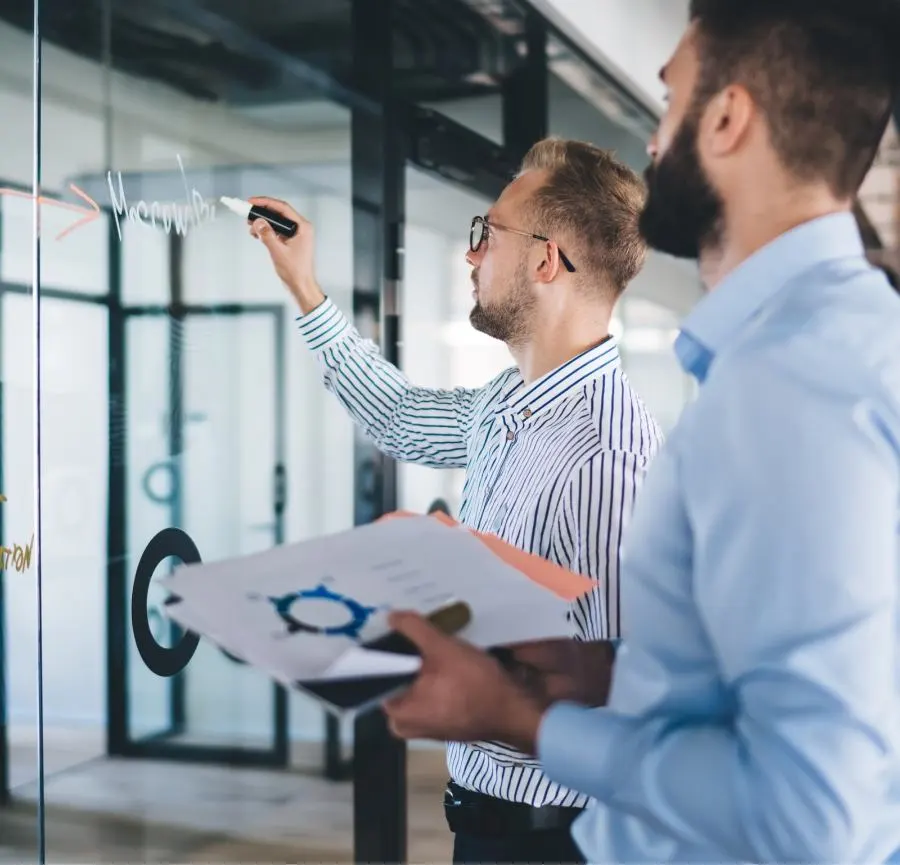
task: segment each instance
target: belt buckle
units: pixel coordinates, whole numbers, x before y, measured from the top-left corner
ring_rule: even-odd
[[[457,808],[462,807],[464,803],[454,790],[452,784],[448,784],[446,788],[445,788],[443,800],[445,808]]]

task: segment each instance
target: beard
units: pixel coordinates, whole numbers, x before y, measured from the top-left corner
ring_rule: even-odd
[[[643,237],[651,248],[678,258],[698,259],[703,250],[716,247],[721,240],[723,209],[723,201],[710,182],[702,166],[697,146],[698,130],[702,106],[696,106],[687,113],[669,148],[656,164],[648,167],[644,173],[647,189],[646,203],[639,219],[639,229]]]
[[[470,313],[470,322],[474,329],[509,345],[517,344],[527,338],[530,330],[532,315],[536,301],[527,277],[527,265],[525,261],[520,261],[503,297],[497,301],[483,304],[479,299]],[[477,284],[477,272],[473,277],[473,283]]]

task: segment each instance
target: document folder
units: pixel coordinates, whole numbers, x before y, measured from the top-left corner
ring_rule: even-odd
[[[358,714],[374,707],[414,679],[420,663],[417,655],[377,648],[389,633],[387,619],[391,610],[412,609],[429,616],[455,602],[463,602],[470,618],[458,632],[459,638],[486,649],[530,641],[572,636],[567,616],[571,601],[596,587],[596,582],[515,548],[496,537],[471,531],[441,514],[425,516],[399,512],[366,526],[225,561],[182,565],[161,582],[171,596],[164,609],[175,622],[283,684],[306,693],[337,715]]]

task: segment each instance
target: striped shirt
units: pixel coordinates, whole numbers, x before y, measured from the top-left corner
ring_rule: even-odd
[[[618,578],[620,541],[638,488],[661,441],[662,433],[622,372],[617,343],[612,337],[526,386],[517,368],[508,369],[481,388],[446,390],[414,387],[398,369],[383,358],[374,342],[364,339],[329,299],[308,315],[298,318],[300,331],[322,364],[326,385],[381,450],[395,459],[440,468],[467,469],[459,518],[467,527],[496,534],[511,544],[597,580],[596,589],[573,604],[570,615],[576,640],[617,639],[621,633]],[[587,797],[549,781],[535,760],[500,743],[448,744],[448,768],[458,785],[498,798],[535,805],[585,806]]]

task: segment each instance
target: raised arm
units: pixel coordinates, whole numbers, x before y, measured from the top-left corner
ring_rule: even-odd
[[[481,390],[460,389],[448,390],[414,387],[399,369],[386,360],[372,341],[364,339],[330,300],[325,299],[312,312],[297,319],[301,332],[323,367],[325,384],[379,448],[396,459],[437,467],[464,467],[467,460],[467,443]]]
[[[296,300],[302,313],[298,319],[299,329],[322,366],[326,387],[333,393],[379,449],[396,459],[436,467],[464,467],[467,460],[467,444],[483,389],[432,389],[413,386],[398,368],[386,360],[372,341],[363,338],[336,306],[324,295],[314,276],[314,227],[285,202],[258,196],[250,201],[281,212],[298,223],[298,232],[290,240],[279,236],[262,219],[251,225],[251,233],[264,243],[280,278]]]

